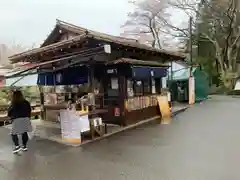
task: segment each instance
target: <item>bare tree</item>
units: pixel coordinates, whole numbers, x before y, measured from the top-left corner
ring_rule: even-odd
[[[25,50],[26,50],[26,48],[20,45],[14,44],[11,45],[7,44],[9,45],[4,44],[0,44],[0,65],[4,66],[8,65],[6,66],[10,67],[12,66],[9,66],[9,62],[10,63],[8,59],[8,57],[14,54],[22,52]]]
[[[213,47],[215,55],[215,59],[217,60],[221,74],[221,78],[224,85],[229,88],[233,88],[233,84],[235,77],[240,75],[238,73],[237,63],[240,56],[240,6],[238,0],[144,0],[140,2],[136,1],[132,2],[138,7],[134,12],[129,14],[129,19],[124,26],[124,28],[129,27],[124,33],[124,35],[129,34],[145,41],[155,47],[163,48],[163,39],[167,36],[175,37],[181,40],[181,38],[185,40],[189,38],[190,34],[188,25],[188,21],[190,16],[194,18],[193,29],[193,33],[198,35],[198,40],[210,42]],[[179,11],[185,14],[186,18],[179,27],[173,24],[169,18],[171,16],[167,13],[170,9]]]
[[[126,36],[130,36],[139,39],[139,40],[152,46],[153,47],[162,48],[163,44],[163,39],[164,39],[161,33],[161,29],[163,29],[163,21],[167,21],[165,20],[168,19],[169,15],[166,10],[168,6],[168,0],[146,0],[140,1],[134,0],[136,1],[131,1],[135,6],[136,8],[134,12],[129,14],[128,16],[129,20],[123,25],[124,31],[122,35]]]
[[[221,72],[221,78],[225,87],[231,88],[233,87],[234,79],[239,76],[238,72],[237,61],[240,56],[240,19],[240,8],[238,0],[202,0],[200,3],[200,7],[198,6],[199,2],[195,1],[185,0],[177,0],[177,2],[170,4],[174,7],[185,11],[187,15],[195,14],[197,18],[202,21],[194,24],[199,31],[199,38],[210,42],[214,48],[215,52],[215,57],[219,65]],[[189,33],[185,30],[181,29],[179,32],[183,34]]]

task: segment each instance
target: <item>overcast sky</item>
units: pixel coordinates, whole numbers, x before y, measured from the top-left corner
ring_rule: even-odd
[[[120,26],[126,21],[127,13],[134,8],[128,4],[128,0],[0,0],[0,44],[6,44],[13,43],[22,44],[30,47],[33,43],[38,44],[42,43],[43,41],[53,28],[56,22],[56,18],[76,24],[90,29],[112,34],[117,36],[121,31]]]
[[[86,28],[115,35],[119,35],[121,32],[120,26],[123,25],[127,18],[127,13],[133,10],[135,8],[127,2],[129,0],[0,0],[0,44],[5,44],[9,45],[13,43],[29,47],[29,46],[41,44],[54,27],[57,18]],[[177,20],[179,23],[179,15]]]

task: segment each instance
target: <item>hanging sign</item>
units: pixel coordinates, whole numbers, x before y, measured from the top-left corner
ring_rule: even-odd
[[[162,77],[162,88],[167,88],[167,77]]]
[[[57,73],[56,76],[56,81],[57,83],[61,83],[62,81],[62,74],[61,73]]]
[[[105,44],[104,47],[104,52],[110,54],[111,54],[111,45],[107,44]]]
[[[151,71],[151,75],[153,78],[154,74],[154,71]]]

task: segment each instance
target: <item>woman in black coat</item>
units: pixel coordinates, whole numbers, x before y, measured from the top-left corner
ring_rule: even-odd
[[[21,91],[18,90],[14,92],[13,93],[11,104],[8,110],[8,115],[12,121],[12,127],[11,134],[13,142],[15,146],[13,153],[16,153],[20,151],[20,150],[27,151],[28,133],[32,131],[32,127],[30,119],[31,115],[31,106],[29,102],[24,98],[21,92]],[[22,147],[20,147],[18,137],[19,134],[22,138]]]

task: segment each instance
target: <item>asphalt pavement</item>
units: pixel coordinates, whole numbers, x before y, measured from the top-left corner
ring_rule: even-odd
[[[214,96],[211,100],[207,100],[188,109],[175,117],[170,125],[162,125],[154,123],[136,128],[113,136],[103,140],[88,144],[79,148],[72,148],[49,141],[35,138],[30,142],[30,150],[21,156],[16,156],[12,154],[12,148],[7,129],[0,128],[0,179],[7,180],[81,180],[162,180],[240,180],[240,120],[239,116],[240,112],[240,98],[235,98],[220,96]]]

